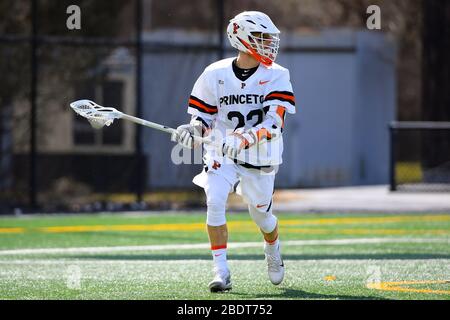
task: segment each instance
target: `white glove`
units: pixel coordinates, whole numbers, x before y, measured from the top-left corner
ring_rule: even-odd
[[[196,147],[200,144],[195,143],[194,136],[202,137],[203,126],[199,123],[195,122],[197,123],[191,124],[187,124],[179,126],[172,134],[171,141],[176,142],[183,146],[183,147],[191,149]]]
[[[256,138],[251,131],[246,131],[240,128],[236,130],[236,131],[229,135],[224,139],[222,151],[224,155],[228,156],[230,158],[236,158],[243,148],[247,148],[251,146],[256,142]]]
[[[192,149],[193,147],[193,142],[194,128],[193,126],[189,124],[179,126],[172,134],[171,137],[171,141],[179,143],[181,145],[186,148]]]

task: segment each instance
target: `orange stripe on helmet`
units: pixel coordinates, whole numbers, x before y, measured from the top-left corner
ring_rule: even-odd
[[[239,41],[251,52],[249,54],[258,61],[262,63],[264,65],[268,67],[269,67],[272,65],[273,61],[269,58],[262,56],[255,51],[251,46],[250,44],[249,44],[245,41],[239,38],[238,37]]]

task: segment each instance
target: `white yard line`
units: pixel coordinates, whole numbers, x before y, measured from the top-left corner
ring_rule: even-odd
[[[5,266],[18,265],[32,268],[30,272],[38,274],[43,270],[33,269],[33,267],[38,265],[49,266],[54,266],[54,265],[71,267],[95,267],[99,265],[111,265],[117,267],[122,267],[127,268],[131,265],[141,266],[155,265],[160,264],[164,266],[175,265],[184,265],[211,266],[212,260],[192,259],[166,260],[108,260],[68,258],[60,259],[28,259],[0,260],[0,266]],[[314,266],[316,264],[330,264],[334,266],[340,265],[345,266],[349,264],[353,266],[366,266],[369,261],[373,265],[380,263],[386,266],[386,260],[368,258],[366,259],[338,259],[308,259],[300,260],[282,259],[285,261],[294,261],[301,264]],[[448,266],[449,259],[427,259],[425,264],[443,264],[441,274],[449,274],[446,277],[450,278],[450,269]],[[423,265],[424,259],[391,259],[387,261],[394,265],[401,265],[402,263],[415,264],[419,263]],[[228,262],[264,264],[263,256],[260,260],[250,259],[229,259]],[[12,273],[4,270],[0,270],[0,279],[10,276]]]
[[[199,244],[179,244],[157,245],[133,246],[90,247],[49,248],[3,250],[0,250],[0,256],[15,255],[28,255],[51,254],[63,254],[102,253],[125,252],[148,251],[181,250],[204,249],[209,249],[211,244],[205,243]],[[412,239],[406,238],[359,238],[355,239],[342,239],[320,240],[303,240],[283,241],[282,246],[314,246],[321,245],[334,246],[356,244],[371,244],[394,243],[445,243],[450,244],[450,239],[442,238],[416,238]],[[229,243],[228,248],[251,248],[264,246],[262,242],[242,242],[240,243]]]

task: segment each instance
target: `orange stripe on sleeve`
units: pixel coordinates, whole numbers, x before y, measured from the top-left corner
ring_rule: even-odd
[[[217,112],[217,108],[209,108],[197,101],[192,99],[189,99],[189,104],[192,104],[204,110],[209,113],[213,113]]]
[[[266,99],[271,98],[282,98],[284,99],[289,100],[295,103],[295,97],[293,96],[286,95],[284,94],[276,93],[273,93],[269,94],[266,98]]]

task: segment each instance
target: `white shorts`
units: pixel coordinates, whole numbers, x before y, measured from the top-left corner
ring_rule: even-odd
[[[212,193],[212,194],[225,192],[230,193],[234,191],[241,196],[245,202],[261,211],[269,211],[271,207],[272,196],[274,191],[274,183],[276,170],[272,169],[269,173],[264,169],[249,169],[235,163],[223,163],[216,169],[207,166],[201,173],[194,177],[193,183],[209,191],[207,194]]]

